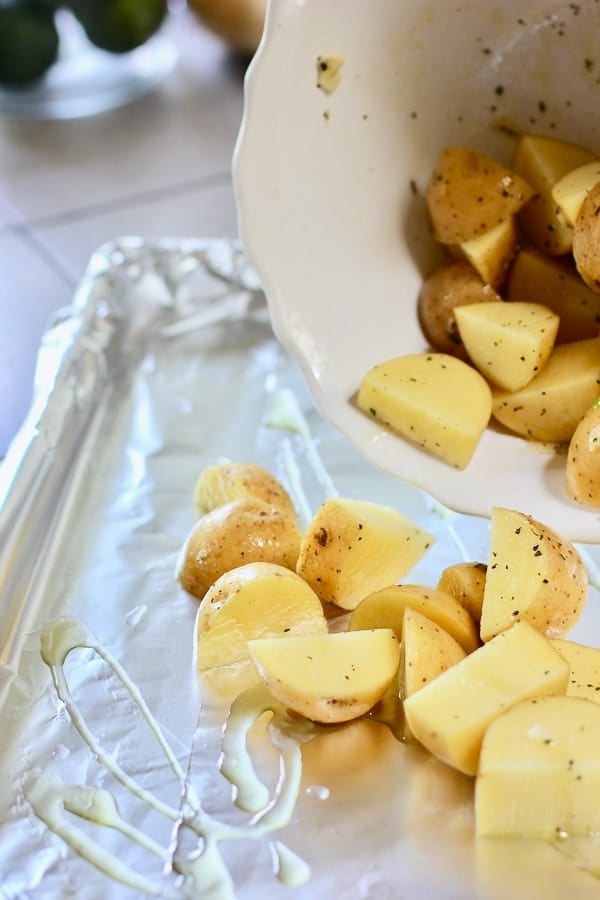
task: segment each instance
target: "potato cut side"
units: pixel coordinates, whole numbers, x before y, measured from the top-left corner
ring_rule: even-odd
[[[585,282],[594,292],[600,293],[600,257],[598,250],[600,243],[600,183],[592,187],[585,198],[573,229],[573,256],[578,271]]]
[[[597,400],[592,407],[585,414],[575,429],[569,445],[566,467],[566,487],[568,496],[573,500],[583,505],[595,508],[600,507],[600,400]]]
[[[600,160],[593,159],[568,170],[554,186],[552,193],[553,201],[569,226],[574,226],[587,195],[594,186],[600,182]]]
[[[501,222],[488,231],[469,240],[452,246],[451,252],[468,261],[478,273],[485,283],[489,285],[496,291],[501,290],[506,281],[511,264],[518,251],[518,231],[513,217]]]
[[[466,655],[464,650],[453,637],[428,618],[410,608],[406,608],[404,615],[403,634],[401,646],[401,695],[403,700],[415,693],[452,666],[464,659]]]
[[[468,613],[458,601],[444,592],[429,587],[418,585],[392,585],[365,597],[352,614],[348,626],[350,630],[359,630],[373,628],[392,628],[400,642],[402,638],[405,609],[411,609],[423,615],[450,634],[468,654],[480,644],[476,628]]]
[[[446,354],[427,353],[403,356],[375,366],[364,378],[358,394],[358,406],[365,412],[430,453],[461,469],[466,467],[489,420],[491,412],[491,391],[484,378],[467,364]],[[456,397],[461,397],[461,403],[456,403]]]
[[[511,270],[507,287],[507,300],[533,302],[546,306],[559,316],[560,322],[557,337],[557,343],[565,343],[598,336],[600,326],[600,296],[591,290],[584,282],[571,262],[564,259],[548,257],[532,248],[525,248],[518,255]]]
[[[241,462],[232,462],[208,466],[201,473],[196,483],[194,498],[199,514],[203,514],[217,507],[241,498],[254,497],[262,500],[292,519],[296,518],[296,512],[290,496],[276,478],[267,470],[256,464]]]
[[[527,182],[513,171],[495,161],[473,151],[462,148],[451,147],[445,149],[440,156],[432,175],[426,194],[426,199],[435,238],[442,243],[459,244],[481,235],[512,216],[531,198],[534,192]]]
[[[416,564],[434,542],[434,537],[393,508],[373,503],[343,498],[329,498],[320,508],[306,530],[299,553],[297,565],[297,573],[308,582],[321,599],[345,609],[354,609],[362,599],[373,591],[403,578]]]
[[[493,508],[492,513],[490,547],[490,558],[487,572],[481,619],[481,639],[487,641],[508,628],[516,621],[526,621],[537,630],[549,637],[563,637],[577,621],[583,609],[587,596],[587,575],[582,560],[572,544],[558,536],[554,531],[523,513],[503,508]]]
[[[600,339],[594,338],[555,346],[543,370],[524,387],[513,393],[500,388],[493,391],[493,414],[495,419],[515,433],[530,439],[549,442],[566,442],[570,440],[580,420],[596,399],[600,383]]]
[[[437,590],[447,593],[461,604],[470,616],[474,623],[479,624],[483,601],[487,568],[486,563],[476,562],[452,564],[444,569],[437,584]]]
[[[600,704],[600,649],[579,644],[569,640],[561,639],[552,639],[551,644],[566,660],[570,667],[569,683],[566,692],[568,696],[583,698]]]
[[[519,302],[497,304],[493,302],[472,305],[456,310],[457,323],[463,343],[472,362],[486,378],[495,384],[510,391],[518,390],[528,384],[545,365],[553,349],[559,323],[559,317],[547,308],[538,304]]]
[[[522,700],[547,694],[565,694],[569,672],[568,663],[554,650],[546,639],[525,622],[520,622],[479,648],[404,701],[404,713],[412,733],[430,752],[449,765],[469,775],[476,775],[482,740],[492,721]]]
[[[483,740],[475,796],[476,827],[479,835],[507,838],[523,838],[548,840],[596,834],[600,829],[600,805],[597,800],[600,787],[600,707],[583,699],[571,697],[541,697],[518,704],[491,724]]]
[[[552,138],[533,135],[525,135],[519,140],[512,166],[534,189],[535,195],[519,213],[519,223],[525,233],[538,248],[549,255],[569,253],[573,233],[561,218],[553,194],[556,183],[572,170],[579,166],[592,161],[594,157],[579,146]]]
[[[268,504],[257,498],[246,497],[218,507],[201,517],[192,530],[183,547],[177,565],[176,576],[184,589],[200,600],[211,586],[225,572],[249,562],[271,562],[291,569],[295,569],[302,535],[295,520],[285,516]]]
[[[263,639],[249,642],[249,649],[262,679],[276,698],[296,712],[314,721],[327,724],[348,721],[362,715],[374,706],[383,695],[397,673],[400,654],[398,642],[391,628],[367,631],[298,636],[281,639]]]
[[[290,570],[274,564],[257,562],[245,565],[225,573],[212,586],[204,597],[198,610],[195,627],[196,666],[199,670],[228,665],[249,658],[248,639],[273,637],[296,633],[327,633],[328,628],[320,600],[307,583]]]

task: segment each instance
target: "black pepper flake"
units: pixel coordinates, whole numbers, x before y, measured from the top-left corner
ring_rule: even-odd
[[[505,90],[503,85],[497,85],[495,89],[495,93],[497,96],[501,96],[504,94],[504,90]]]
[[[409,183],[410,189],[413,195],[418,195],[418,188],[415,180],[411,179]]]
[[[410,114],[411,119],[416,119],[417,117],[417,113],[416,111],[412,111]]]
[[[543,100],[539,100],[541,101],[538,101],[538,110],[543,113],[546,112],[547,108],[546,104]]]
[[[585,58],[584,63],[585,69],[589,72],[591,72],[594,66],[594,61],[589,58]]]

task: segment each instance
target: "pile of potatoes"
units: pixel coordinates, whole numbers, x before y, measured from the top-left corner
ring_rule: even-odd
[[[444,246],[450,258],[425,279],[418,301],[419,322],[433,352],[409,355],[384,362],[365,375],[358,396],[358,406],[365,412],[456,467],[466,467],[490,418],[523,438],[555,444],[569,444],[566,467],[566,488],[570,500],[593,507],[600,507],[600,409],[597,403],[600,391],[600,160],[581,147],[551,138],[527,135],[519,139],[511,169],[468,149],[451,147],[441,152],[425,195],[434,238]]]
[[[441,571],[436,587],[401,582],[434,542],[431,534],[392,508],[354,499],[332,498],[325,501],[303,533],[299,530],[290,498],[272,475],[255,465],[236,463],[209,467],[200,476],[196,491],[199,519],[182,550],[177,573],[180,584],[200,601],[194,636],[196,666],[201,671],[251,662],[275,698],[299,715],[328,726],[343,723],[368,714],[384,720],[400,740],[418,741],[444,763],[475,779],[475,813],[479,834],[549,839],[566,833],[585,835],[600,830],[600,808],[595,799],[600,780],[600,651],[566,640],[587,599],[587,575],[576,549],[546,526],[519,512],[502,508],[493,509],[488,562],[460,562]]]

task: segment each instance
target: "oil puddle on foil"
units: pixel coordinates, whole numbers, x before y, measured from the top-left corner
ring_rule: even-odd
[[[246,690],[232,703],[223,733],[220,770],[233,786],[236,807],[253,814],[248,824],[239,826],[223,823],[206,812],[140,692],[120,664],[81,621],[64,617],[47,625],[41,636],[41,656],[51,672],[55,689],[77,731],[97,759],[131,794],[173,822],[174,841],[168,850],[122,819],[113,795],[103,788],[67,785],[56,778],[42,775],[26,793],[37,816],[79,856],[115,881],[144,894],[174,900],[201,898],[208,900],[235,900],[234,884],[219,850],[222,842],[265,838],[289,823],[299,793],[302,769],[301,744],[313,736],[312,726],[292,720],[262,685]],[[64,669],[67,656],[76,648],[89,648],[107,663],[139,710],[158,743],[181,788],[181,808],[170,807],[128,775],[98,741],[73,698]],[[122,835],[161,859],[172,883],[163,878],[153,880],[136,872],[73,823],[72,816],[119,831]],[[269,710],[273,715],[267,732],[280,757],[280,779],[272,795],[256,774],[246,744],[248,732],[259,717]],[[283,843],[270,842],[276,876],[287,886],[302,885],[310,876],[309,866]],[[183,834],[195,836],[192,852],[182,850]]]

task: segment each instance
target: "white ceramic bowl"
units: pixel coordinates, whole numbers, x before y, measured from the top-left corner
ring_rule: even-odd
[[[419,486],[456,511],[488,516],[493,505],[509,506],[532,514],[574,540],[600,543],[600,515],[568,502],[564,485],[564,458],[498,430],[488,429],[466,471],[458,471],[381,428],[354,407],[351,400],[369,367],[386,359],[427,348],[416,318],[416,301],[423,271],[431,264],[432,247],[421,198],[413,190],[423,190],[439,150],[450,144],[467,146],[509,162],[515,141],[496,126],[502,118],[522,130],[557,136],[600,150],[598,103],[600,98],[599,5],[558,3],[545,0],[461,1],[425,0],[271,0],[263,41],[247,75],[244,117],[235,156],[234,171],[242,240],[265,288],[276,334],[299,361],[319,410],[376,465]],[[316,87],[317,56],[330,53],[344,55],[341,84],[329,95]]]

